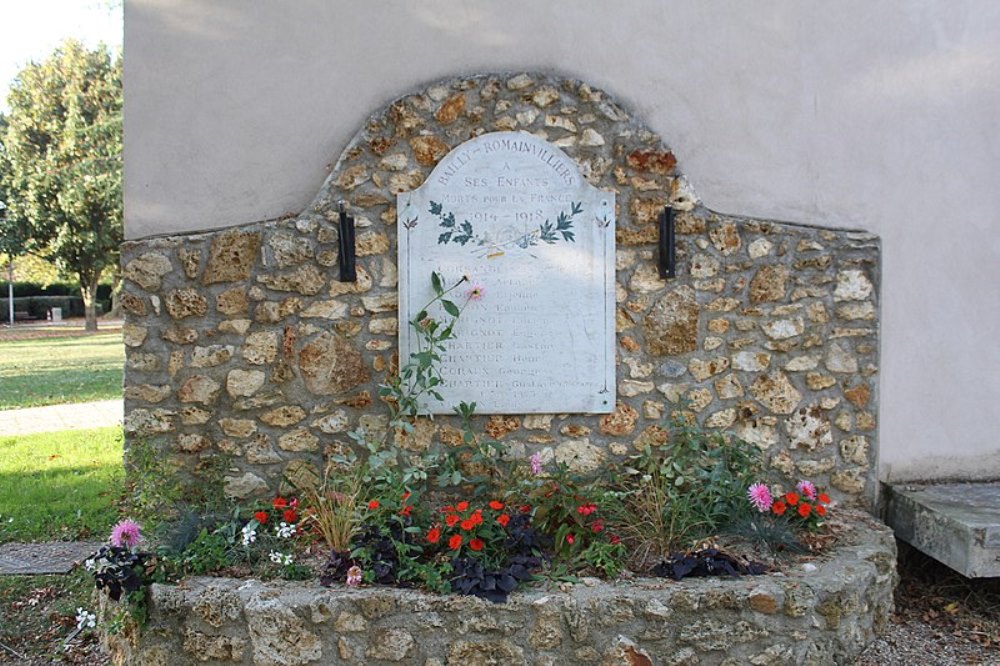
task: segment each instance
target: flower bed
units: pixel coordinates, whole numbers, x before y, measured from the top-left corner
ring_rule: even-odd
[[[825,555],[790,565],[786,571],[759,576],[689,579],[679,582],[643,578],[609,583],[587,578],[581,583],[521,587],[501,606],[473,596],[440,595],[390,588],[321,587],[317,582],[271,582],[201,577],[190,578],[178,585],[152,585],[147,623],[140,634],[105,634],[105,643],[116,662],[152,666],[206,661],[243,664],[509,664],[848,664],[888,621],[895,582],[895,546],[891,531],[865,514],[845,511],[847,527]],[[117,611],[104,600],[101,614],[106,617]]]

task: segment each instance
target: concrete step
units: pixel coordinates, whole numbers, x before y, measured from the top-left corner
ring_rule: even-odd
[[[969,578],[1000,576],[1000,482],[975,483],[888,484],[886,523],[894,529],[897,537]]]

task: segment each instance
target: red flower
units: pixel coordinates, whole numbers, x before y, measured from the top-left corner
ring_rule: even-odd
[[[821,516],[825,516],[827,512],[827,508],[821,505],[816,505],[814,508],[817,515]]]
[[[818,497],[818,501],[823,504],[827,504],[830,503],[830,497],[825,493],[821,493]]]
[[[592,524],[591,528],[594,533],[599,533],[604,530],[604,524],[600,521],[596,521]]]
[[[457,514],[449,514],[445,520],[447,526],[452,527],[461,520]]]
[[[615,545],[620,543],[621,541],[620,537],[614,534],[611,534],[609,538],[610,543]]]
[[[788,505],[794,506],[798,504],[799,500],[799,495],[793,492],[790,492],[785,495],[785,499]]]
[[[482,524],[483,520],[481,510],[477,509],[470,518],[476,526],[477,525]]]
[[[575,542],[575,538],[573,534],[568,534],[565,539],[567,543],[571,545]]]
[[[276,497],[272,502],[273,507],[276,509],[284,509],[288,504],[287,500],[282,497]]]
[[[295,523],[298,517],[296,511],[290,508],[283,511],[283,520],[288,523]]]
[[[506,514],[502,514],[495,519],[502,527],[507,527],[510,520],[510,516]]]
[[[408,517],[411,513],[413,507],[409,505],[407,505],[402,508],[399,512],[400,515]]]
[[[439,511],[443,513],[451,513],[455,511],[454,507],[450,505],[441,508]]]
[[[405,502],[411,495],[410,491],[405,491],[407,492],[404,492],[401,499]]]
[[[473,538],[469,543],[469,547],[474,551],[481,551],[485,545],[483,541],[477,538]]]
[[[780,516],[784,514],[787,508],[786,504],[780,500],[776,501],[772,504],[772,512],[776,515]]]
[[[457,534],[452,536],[449,540],[449,549],[456,550],[460,548],[462,544],[462,536]]]
[[[298,498],[293,498],[289,504],[292,508],[294,508],[298,506],[299,502]]]
[[[521,513],[529,513],[532,509],[531,505],[526,504],[520,506],[519,509]]]
[[[469,505],[470,504],[466,501],[462,501],[458,503],[457,503],[456,507],[457,511],[464,511],[468,509]]]
[[[802,503],[798,508],[798,512],[800,516],[804,518],[808,517],[810,513],[812,508],[810,504],[806,503]]]
[[[268,519],[268,513],[265,511],[258,511],[254,513],[254,518],[261,524],[265,524]]]
[[[430,543],[437,543],[440,538],[440,530],[436,525],[428,532],[426,536],[426,540]]]
[[[460,524],[461,529],[467,531],[471,530],[478,524],[471,518],[467,518],[469,519],[462,520]]]
[[[489,502],[489,508],[493,509],[498,511],[504,509],[504,505],[501,501],[493,500]]]
[[[371,511],[372,510],[378,509],[380,505],[378,501],[376,500],[372,500],[368,503],[368,507]]]
[[[577,512],[584,516],[588,516],[597,511],[597,506],[594,504],[587,504],[585,505],[581,505],[577,507]]]

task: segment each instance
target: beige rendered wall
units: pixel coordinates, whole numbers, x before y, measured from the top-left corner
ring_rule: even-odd
[[[129,239],[248,223],[296,212],[309,202],[348,140],[374,110],[430,81],[467,72],[552,71],[600,86],[665,137],[706,206],[718,211],[813,224],[865,228],[883,237],[881,478],[889,480],[935,477],[1000,478],[1000,55],[1000,4],[976,0],[812,3],[727,0],[700,2],[573,0],[443,0],[358,2],[310,0],[127,0],[125,8],[126,166],[126,234]]]

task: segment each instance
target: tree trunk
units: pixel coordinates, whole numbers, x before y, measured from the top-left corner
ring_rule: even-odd
[[[81,279],[81,293],[85,308],[85,314],[86,322],[85,331],[97,331],[98,329],[96,313],[97,279],[85,284]]]
[[[111,306],[110,310],[105,316],[106,319],[116,319],[121,318],[121,295],[122,277],[117,270],[112,277],[111,302]]]

